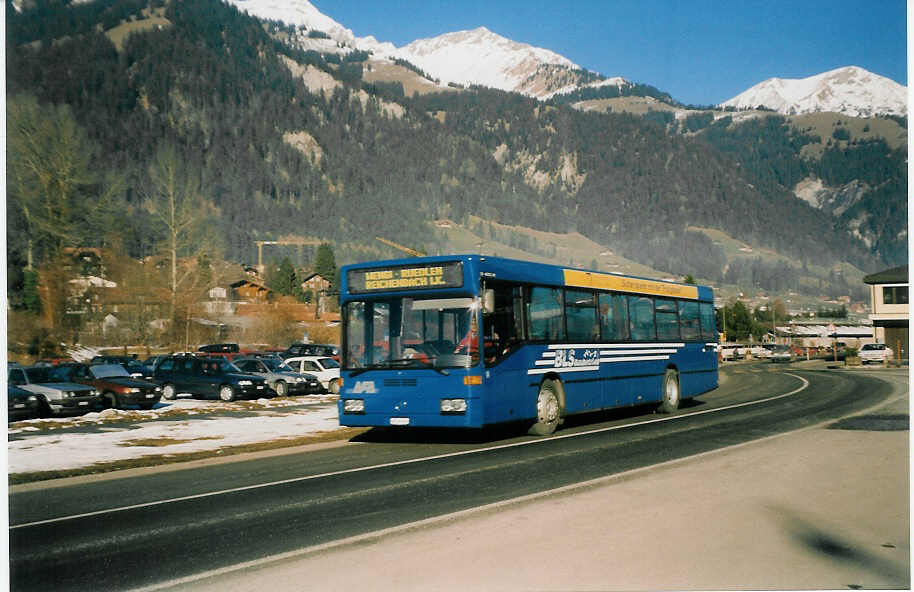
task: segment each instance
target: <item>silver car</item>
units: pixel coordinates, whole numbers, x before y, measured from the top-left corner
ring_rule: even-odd
[[[793,361],[794,356],[792,348],[788,345],[774,344],[769,347],[768,359],[772,362],[789,362]]]
[[[322,388],[317,378],[311,374],[296,372],[280,360],[273,358],[262,358],[247,357],[234,359],[232,363],[243,372],[259,375],[265,379],[271,388],[280,396],[311,394],[321,392]]]
[[[39,416],[57,415],[75,415],[105,409],[104,402],[99,391],[93,387],[72,382],[67,379],[65,369],[52,367],[12,367],[8,369],[8,384],[17,386],[36,395],[39,399]]]

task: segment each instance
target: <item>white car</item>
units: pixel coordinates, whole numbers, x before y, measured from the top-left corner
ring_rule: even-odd
[[[760,359],[764,359],[769,357],[771,353],[772,349],[772,344],[766,344],[764,345],[757,345],[750,348],[750,352],[753,358]]]
[[[285,364],[291,367],[294,371],[313,375],[317,377],[325,391],[335,394],[339,394],[340,382],[340,365],[335,359],[324,356],[300,356],[285,359]]]
[[[875,363],[882,363],[887,360],[891,360],[894,356],[893,350],[884,344],[880,343],[873,343],[869,344],[865,344],[857,354],[862,364]]]
[[[739,359],[743,359],[745,354],[743,350],[744,346],[736,344],[723,344],[719,346],[720,348],[720,358],[724,361],[731,361]]]

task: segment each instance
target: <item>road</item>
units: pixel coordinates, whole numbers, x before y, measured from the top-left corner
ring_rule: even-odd
[[[811,371],[795,366],[756,364],[725,370],[721,388],[695,400],[670,417],[633,410],[573,418],[552,438],[536,439],[505,430],[457,435],[442,432],[372,433],[358,441],[323,450],[99,481],[10,494],[10,573],[12,590],[125,589],[165,582],[191,581],[195,574],[284,554],[293,554],[376,532],[621,473],[825,422],[874,406],[891,394],[891,386],[870,373]]]

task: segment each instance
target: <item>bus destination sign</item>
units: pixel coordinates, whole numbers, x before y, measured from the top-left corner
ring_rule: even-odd
[[[384,268],[360,269],[352,269],[348,271],[348,287],[350,293],[367,293],[389,291],[433,289],[440,288],[458,288],[463,286],[463,267],[462,262],[456,261],[431,265],[395,266]]]

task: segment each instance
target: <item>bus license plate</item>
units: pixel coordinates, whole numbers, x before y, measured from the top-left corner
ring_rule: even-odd
[[[409,425],[411,419],[407,417],[391,417],[390,420],[390,425],[401,426]]]
[[[77,403],[79,404],[77,405],[82,406],[86,406],[89,404],[88,401],[81,401]]]

